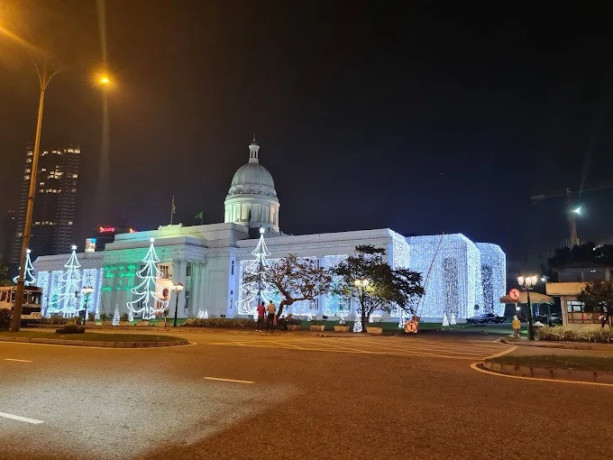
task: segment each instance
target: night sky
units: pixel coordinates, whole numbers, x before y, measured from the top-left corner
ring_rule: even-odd
[[[254,132],[261,146],[260,161],[272,173],[281,205],[280,226],[285,233],[300,234],[389,227],[405,235],[461,232],[475,241],[498,242],[513,261],[554,246],[568,236],[564,198],[531,203],[531,195],[613,183],[613,66],[612,7],[602,2],[468,2],[304,1],[106,0],[106,42],[108,65],[116,84],[109,93],[111,195],[112,219],[105,219],[95,205],[101,147],[102,95],[90,80],[104,58],[96,0],[11,0],[0,2],[0,24],[52,53],[52,63],[65,67],[48,88],[43,127],[43,147],[80,143],[82,150],[76,243],[81,245],[99,224],[117,224],[122,220],[142,231],[168,223],[172,194],[176,201],[176,221],[195,225],[194,215],[203,209],[205,223],[223,222],[223,202],[235,170],[248,161],[248,145]],[[22,49],[0,34],[0,168],[2,175],[0,213],[17,205],[26,145],[33,143],[38,93],[36,74]],[[587,213],[578,222],[579,238],[600,242],[613,239],[613,193],[613,189],[585,193],[581,200]]]

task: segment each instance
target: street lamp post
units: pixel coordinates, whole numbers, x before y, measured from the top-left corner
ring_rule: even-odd
[[[177,326],[178,311],[179,303],[179,296],[184,287],[182,283],[178,283],[174,284],[172,289],[176,292],[176,302],[175,307],[174,318],[173,327]]]
[[[369,280],[365,278],[361,279],[357,279],[353,282],[358,289],[360,294],[360,305],[361,311],[362,327],[364,328],[367,326],[364,323],[365,318],[364,297],[364,292],[366,288],[367,288],[369,284]]]
[[[83,324],[84,326],[87,319],[88,309],[87,309],[89,297],[93,292],[94,290],[92,286],[83,286],[81,289],[81,293],[84,297],[84,307],[83,312],[84,310],[83,319]]]
[[[538,278],[535,274],[530,276],[519,276],[517,279],[519,285],[522,290],[526,291],[527,296],[527,300],[528,314],[527,312],[528,320],[528,326],[529,340],[535,340],[534,332],[532,312],[530,297],[530,291],[533,290],[537,283]]]
[[[48,73],[46,60],[42,68],[33,60],[38,74],[39,82],[39,99],[37,120],[35,136],[35,141],[30,173],[30,179],[26,210],[26,215],[22,238],[22,243],[20,259],[20,267],[16,290],[16,296],[12,319],[11,328],[11,332],[18,332],[20,328],[24,291],[25,264],[27,251],[30,241],[33,215],[34,203],[37,179],[37,172],[39,157],[40,143],[45,95],[48,85],[51,80],[60,70],[50,74]]]

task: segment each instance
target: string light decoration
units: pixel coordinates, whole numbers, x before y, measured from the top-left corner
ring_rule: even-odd
[[[77,245],[73,245],[71,254],[68,261],[64,266],[67,269],[57,278],[49,303],[48,314],[57,314],[61,313],[66,318],[75,316],[80,309],[79,300],[79,295],[82,283],[82,276],[79,269],[81,267],[76,254]]]
[[[487,243],[475,243],[481,254],[481,263],[484,313],[493,313],[497,315],[504,315],[505,305],[499,302],[500,297],[504,296],[506,292],[506,255],[498,245]]]
[[[260,237],[257,246],[251,253],[256,258],[252,260],[241,261],[239,297],[237,301],[238,314],[250,316],[257,318],[257,302],[260,301],[268,302],[277,300],[279,296],[275,287],[267,283],[262,280],[249,283],[242,283],[243,274],[249,274],[260,273],[266,270],[270,263],[267,258],[270,254],[265,242],[263,229],[260,229]]]
[[[481,262],[481,253],[477,246],[462,234],[453,234],[449,235],[435,235],[411,237],[407,238],[410,248],[410,270],[421,272],[424,279],[425,294],[419,304],[417,314],[426,320],[435,321],[442,321],[444,314],[447,318],[464,319],[474,316],[483,305],[483,292]],[[502,277],[502,281],[495,281],[499,285],[504,282],[504,274],[498,271],[492,276],[497,279]],[[430,276],[425,279],[430,269]]]
[[[49,292],[49,286],[50,272],[46,271],[40,272],[38,274],[36,285],[42,289],[43,295],[41,301],[41,314],[43,317],[47,317],[47,311]]]
[[[112,323],[113,326],[118,326],[120,323],[120,315],[118,306],[116,306],[114,312]]]
[[[205,314],[204,310],[200,309],[197,315],[197,318],[200,319],[205,319]]]
[[[27,248],[26,255],[25,267],[24,276],[24,286],[31,286],[36,285],[37,278],[34,275],[34,268],[31,261],[31,250]],[[17,284],[19,276],[13,277],[13,283]]]
[[[159,259],[155,251],[154,244],[154,238],[150,238],[150,246],[145,256],[142,260],[144,267],[135,274],[142,281],[130,290],[137,297],[133,300],[127,302],[127,308],[134,314],[141,315],[143,320],[155,319],[156,314],[161,314],[168,306],[168,300],[159,297],[156,293],[164,289],[158,282],[162,275],[157,266]]]

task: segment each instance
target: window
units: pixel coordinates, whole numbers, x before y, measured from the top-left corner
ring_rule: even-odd
[[[231,261],[231,275],[234,275],[235,265],[235,261],[233,261],[235,260]]]
[[[601,306],[592,312],[586,312],[583,303],[577,300],[567,300],[566,303],[567,317],[568,323],[579,324],[599,324],[599,317],[601,314],[602,310]]]
[[[158,267],[161,272],[161,278],[167,279],[170,278],[170,269],[169,265],[164,265],[159,265]]]

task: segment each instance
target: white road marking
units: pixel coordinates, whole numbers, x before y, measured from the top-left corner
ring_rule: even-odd
[[[29,423],[34,424],[40,424],[45,422],[43,421],[29,418],[10,414],[6,413],[0,412],[0,417],[6,418]]]
[[[256,382],[245,380],[241,380],[229,379],[210,377],[205,377],[205,380],[209,380],[220,381],[236,383],[249,384],[253,384]]]
[[[5,361],[22,362],[26,363],[30,363],[33,361],[27,360],[16,359],[6,358]]]

